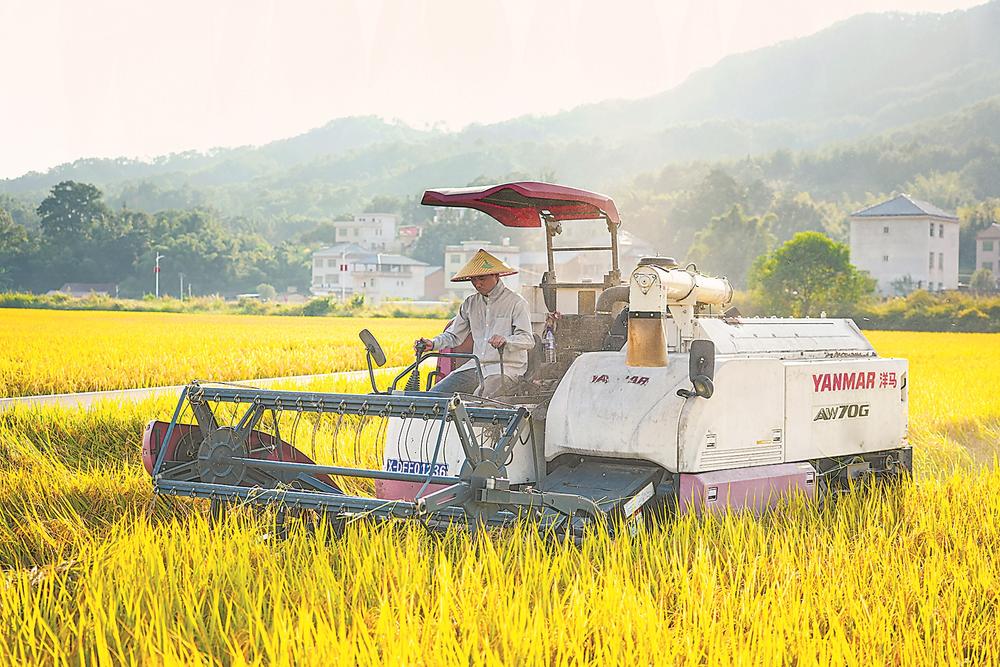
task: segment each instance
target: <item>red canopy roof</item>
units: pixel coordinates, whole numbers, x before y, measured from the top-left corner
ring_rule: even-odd
[[[547,217],[558,221],[606,218],[620,226],[619,214],[613,200],[605,195],[560,185],[538,182],[517,182],[492,186],[428,190],[423,194],[422,205],[471,208],[484,212],[508,227],[541,227],[540,214],[544,211]]]

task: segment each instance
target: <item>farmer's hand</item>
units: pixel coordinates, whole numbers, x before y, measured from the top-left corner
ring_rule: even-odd
[[[424,352],[433,350],[433,342],[431,339],[423,338],[418,338],[414,343],[414,349],[419,352],[424,350]]]
[[[498,335],[493,335],[488,341],[489,344],[495,348],[498,349],[502,348],[506,343],[505,337]]]

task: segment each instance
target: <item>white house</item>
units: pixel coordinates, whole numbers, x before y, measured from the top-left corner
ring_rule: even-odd
[[[884,295],[894,295],[917,289],[936,291],[958,288],[959,236],[959,221],[957,217],[925,202],[901,194],[891,199],[851,214],[850,245],[851,263],[877,280],[877,290]]]
[[[425,287],[425,271],[427,264],[411,258],[395,254],[374,252],[355,244],[338,244],[313,253],[311,293],[318,296],[334,296],[346,300],[357,294],[363,294],[367,302],[377,304],[388,299],[407,299],[418,300],[423,298]]]
[[[976,269],[985,269],[991,271],[995,276],[1000,275],[1000,224],[994,223],[991,226],[979,232],[976,237]]]
[[[502,244],[496,245],[474,240],[462,242],[458,245],[447,245],[444,250],[444,284],[446,295],[453,298],[462,299],[472,293],[473,288],[470,282],[466,281],[455,283],[451,282],[450,278],[469,262],[479,249],[484,249],[512,268],[520,269],[520,251],[518,247],[509,244],[509,239],[505,238]],[[519,293],[522,282],[520,274],[503,277],[504,285],[514,291]]]
[[[354,244],[369,250],[392,252],[399,252],[400,244],[397,238],[397,218],[394,214],[380,213],[364,213],[356,216],[353,220],[341,221],[334,221],[336,244],[347,243]]]

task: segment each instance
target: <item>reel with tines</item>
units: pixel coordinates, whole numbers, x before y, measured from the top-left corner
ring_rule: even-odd
[[[242,482],[246,471],[245,465],[232,459],[247,457],[249,453],[245,442],[237,436],[235,429],[228,427],[220,427],[203,440],[198,450],[198,469],[202,481],[215,484],[238,485]]]

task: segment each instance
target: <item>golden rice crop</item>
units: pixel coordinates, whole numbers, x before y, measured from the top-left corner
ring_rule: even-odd
[[[991,464],[1000,450],[1000,336],[993,334],[964,333],[865,332],[881,356],[903,357],[909,360],[910,439],[915,449],[915,457],[922,470],[939,470],[976,463]]]
[[[220,527],[207,524],[204,507],[195,502],[153,503],[148,479],[138,464],[137,444],[146,419],[169,417],[174,401],[158,399],[128,408],[38,409],[0,413],[0,599],[0,662],[57,664],[100,663],[321,664],[838,664],[994,664],[1000,661],[1000,560],[1000,473],[992,465],[1000,438],[1000,404],[997,400],[1000,336],[876,333],[870,335],[881,354],[910,357],[911,440],[916,448],[917,480],[892,491],[861,491],[819,511],[794,501],[761,519],[741,514],[706,520],[674,518],[626,539],[596,532],[577,547],[541,538],[525,526],[472,538],[465,534],[430,535],[419,526],[353,524],[341,540],[294,530],[285,542],[266,539],[268,517],[234,512]],[[365,381],[339,381],[321,388],[338,391],[366,391]],[[370,466],[379,460],[373,447],[358,454]],[[296,442],[307,450],[312,434],[304,427]],[[356,455],[343,445],[336,457]]]
[[[444,324],[439,320],[363,318],[326,318],[121,312],[54,311],[0,308],[0,397],[87,391],[181,384],[194,380],[234,380],[333,372],[364,368],[364,352],[356,333],[367,326],[379,337],[391,366],[412,362],[412,340],[440,331]]]

